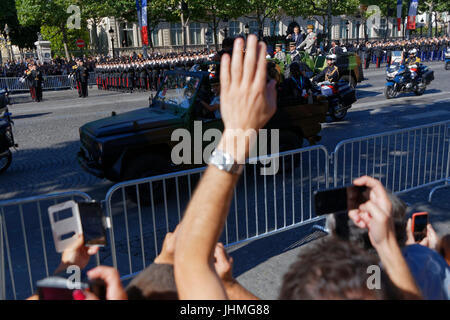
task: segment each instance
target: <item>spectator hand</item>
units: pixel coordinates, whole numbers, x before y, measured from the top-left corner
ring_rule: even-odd
[[[238,163],[244,163],[250,149],[252,141],[245,141],[246,150],[237,150],[234,140],[237,134],[233,130],[243,130],[244,134],[236,137],[245,139],[245,133],[248,130],[258,130],[262,128],[274,114],[276,110],[276,82],[273,80],[267,84],[267,75],[266,46],[263,42],[258,43],[256,35],[250,35],[247,41],[247,45],[244,58],[244,40],[240,38],[235,40],[234,44],[232,60],[228,54],[223,55],[221,63],[220,81],[221,89],[221,113],[225,129],[224,134],[217,148],[230,153]]]
[[[233,259],[232,257],[229,257],[222,243],[217,243],[214,254],[215,261],[214,264],[216,272],[224,284],[233,283],[234,279],[232,275]]]
[[[78,235],[76,242],[65,250],[62,254],[61,263],[55,273],[63,272],[67,267],[71,265],[75,265],[82,269],[86,267],[89,262],[90,256],[94,255],[98,252],[99,248],[98,246],[92,246],[88,247],[84,245],[84,235]]]
[[[367,176],[364,176],[354,180],[354,185],[367,187],[366,193],[368,193],[368,200],[357,208],[349,211],[349,216],[358,227],[368,229],[369,235],[372,245],[376,248],[390,243],[390,241],[396,241],[393,221],[391,216],[392,204],[390,201],[386,191],[380,181]],[[349,197],[349,206],[354,200],[350,195]]]
[[[439,242],[439,238],[436,233],[431,224],[427,224],[427,233],[426,237],[421,240],[418,244],[425,246],[431,249],[436,251],[438,250]],[[406,230],[407,238],[406,245],[411,245],[416,243],[412,229],[412,220],[413,219],[409,218],[407,223]]]
[[[174,231],[173,233],[170,232],[166,234],[165,238],[163,242],[162,249],[159,255],[155,258],[154,263],[161,264],[168,264],[173,265],[174,263],[175,250],[176,242],[176,236],[178,232],[179,228],[179,224]]]
[[[127,300],[127,295],[121,283],[119,274],[117,270],[112,267],[103,266],[99,266],[95,268],[90,270],[87,274],[90,279],[100,279],[104,281],[106,286],[106,300]],[[88,291],[83,291],[86,298],[85,300],[100,300],[93,293]]]

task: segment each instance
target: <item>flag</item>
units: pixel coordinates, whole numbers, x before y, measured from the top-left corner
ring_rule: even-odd
[[[136,0],[136,5],[138,20],[139,28],[141,28],[141,0]]]
[[[415,30],[416,28],[416,17],[418,5],[418,0],[411,0],[411,2],[408,15],[407,29],[411,30]]]
[[[142,41],[144,45],[148,45],[148,40],[147,13],[147,0],[142,0],[142,4],[141,21],[140,26],[141,24],[142,40]]]
[[[402,19],[402,0],[398,0],[397,3],[397,21],[398,31],[401,31]]]

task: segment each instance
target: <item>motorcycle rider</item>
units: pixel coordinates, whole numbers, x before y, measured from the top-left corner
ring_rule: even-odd
[[[335,94],[330,86],[335,88],[334,84],[338,82],[339,78],[339,73],[338,68],[335,64],[338,57],[334,54],[329,54],[326,58],[328,66],[320,73],[313,78],[312,79],[313,82],[323,81],[325,82],[321,87],[322,95],[329,96]]]
[[[419,57],[417,57],[417,49],[414,48],[409,51],[409,55],[405,60],[405,64],[408,68],[410,72],[411,80],[411,85],[415,86],[418,74],[417,74],[419,69],[419,65],[421,61]]]

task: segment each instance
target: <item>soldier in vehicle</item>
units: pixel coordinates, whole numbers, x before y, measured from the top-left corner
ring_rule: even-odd
[[[304,41],[299,45],[296,48],[300,50],[304,48],[304,51],[310,55],[316,52],[316,46],[317,36],[315,32],[314,34],[314,26],[312,25],[308,25],[307,28],[307,33],[308,33]]]
[[[284,63],[286,63],[286,55],[282,50],[282,44],[276,44],[275,53],[274,58],[279,60],[280,61]]]

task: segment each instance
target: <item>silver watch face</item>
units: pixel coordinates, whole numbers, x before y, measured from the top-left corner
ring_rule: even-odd
[[[219,169],[230,173],[240,173],[242,170],[243,166],[241,165],[236,164],[234,159],[230,154],[223,152],[220,150],[215,150],[212,154],[209,163],[215,166]]]

